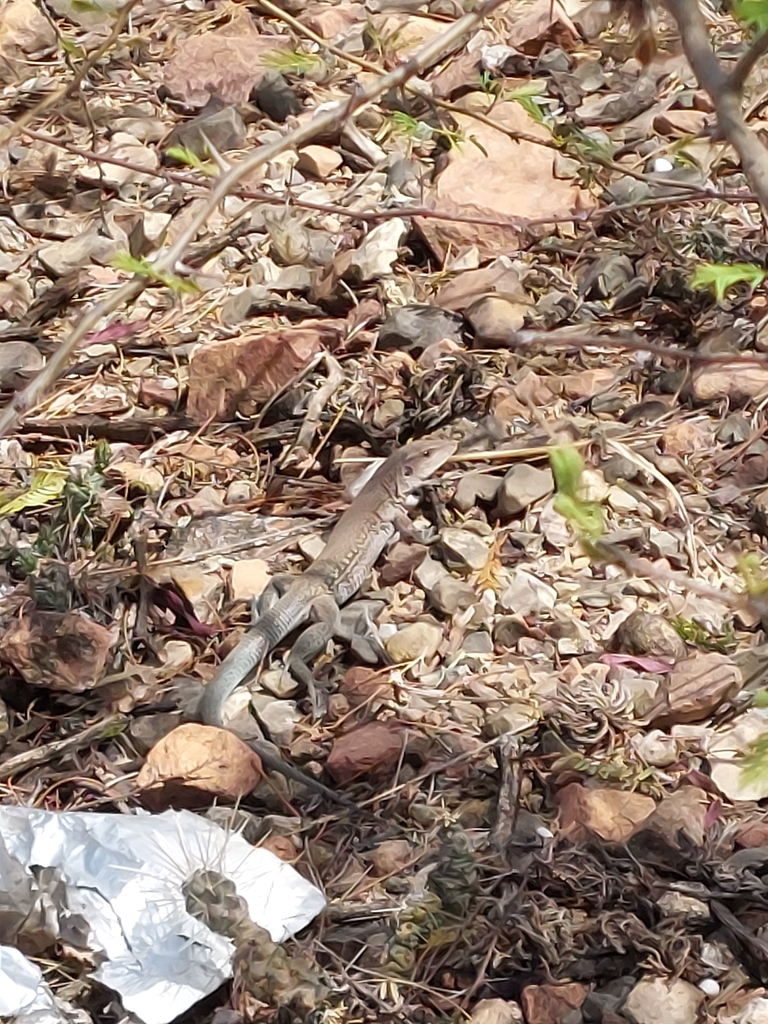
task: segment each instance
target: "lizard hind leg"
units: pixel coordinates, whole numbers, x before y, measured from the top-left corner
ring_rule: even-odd
[[[316,599],[313,604],[313,616],[318,620],[304,630],[293,645],[288,662],[288,670],[294,678],[305,686],[311,703],[313,719],[320,721],[327,711],[328,695],[324,688],[320,686],[310,666],[310,662],[323,650],[334,636],[340,635],[341,629],[339,609],[331,594]]]

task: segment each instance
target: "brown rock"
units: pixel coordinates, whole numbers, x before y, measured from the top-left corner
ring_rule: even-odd
[[[313,355],[325,348],[334,348],[343,336],[346,328],[345,321],[306,321],[302,327],[280,329],[201,346],[192,356],[189,368],[189,391],[187,409],[189,416],[198,423],[212,419],[230,419],[238,410],[246,416],[295,375]]]
[[[500,261],[494,265],[461,273],[441,286],[435,298],[436,305],[458,312],[462,311],[483,295],[493,294],[517,303],[524,303],[530,300],[522,285],[517,271]]]
[[[692,389],[694,398],[699,401],[706,402],[722,398],[727,398],[734,402],[757,398],[768,394],[768,369],[757,365],[741,365],[734,363],[704,368],[695,374]]]
[[[342,165],[342,156],[332,149],[315,144],[311,144],[298,151],[298,159],[297,166],[300,171],[321,179],[327,178]]]
[[[736,845],[745,848],[753,848],[768,847],[768,821],[758,821],[749,824],[741,828],[738,832],[735,839]]]
[[[591,207],[594,202],[588,193],[573,185],[553,177],[554,157],[552,151],[534,143],[511,139],[508,135],[464,115],[456,115],[459,126],[473,142],[450,151],[448,166],[440,174],[432,194],[435,206],[448,213],[472,214],[501,220],[501,225],[478,225],[414,217],[415,222],[429,245],[441,260],[447,253],[471,245],[479,246],[481,258],[490,259],[520,247],[514,223],[568,213],[577,208]],[[549,138],[548,132],[532,120],[519,104],[510,101],[495,104],[491,115],[494,121],[508,129]]]
[[[531,310],[531,305],[511,302],[499,295],[482,296],[468,307],[466,315],[475,333],[475,347],[494,347],[513,346],[516,341],[517,332],[523,328],[526,316]]]
[[[578,1010],[586,997],[588,989],[579,983],[573,982],[561,985],[529,985],[522,990],[522,1004],[527,1024],[561,1024],[574,1010]]]
[[[656,805],[652,799],[637,793],[611,789],[589,789],[578,783],[573,783],[558,792],[557,798],[560,809],[560,829],[567,837],[575,841],[586,839],[590,832],[609,842],[623,842],[632,834],[636,827],[654,812]]]
[[[326,769],[337,782],[342,784],[364,776],[382,776],[388,774],[399,761],[406,738],[406,730],[402,724],[394,720],[371,722],[352,730],[336,739],[326,762]]]
[[[214,798],[235,801],[249,794],[258,783],[262,775],[261,759],[231,731],[190,723],[178,727],[161,739],[149,753],[137,779],[143,803],[152,810],[161,810],[168,807],[193,807],[210,804]]]
[[[663,616],[641,610],[634,611],[622,622],[611,636],[607,645],[608,650],[625,654],[658,658],[666,658],[676,661],[684,660],[687,656],[688,650],[686,644],[671,624]]]
[[[647,723],[663,729],[675,724],[697,722],[706,718],[723,703],[735,695],[742,683],[742,673],[729,657],[714,652],[698,655],[679,662],[663,685],[660,698],[646,714]]]
[[[329,40],[345,35],[354,24],[360,20],[364,9],[358,4],[340,4],[330,6],[320,5],[313,5],[309,7],[299,16],[299,20],[308,28],[324,39]]]
[[[286,46],[285,37],[260,35],[254,21],[246,9],[237,13],[228,25],[182,40],[175,53],[163,68],[163,84],[175,98],[188,106],[203,107],[214,94],[226,104],[238,104],[247,102],[251,92],[264,76],[266,70],[261,62],[265,55]]]
[[[394,698],[394,690],[393,685],[381,671],[358,665],[350,668],[344,675],[339,683],[339,691],[347,700],[349,707],[353,708],[365,705],[369,707],[371,711],[376,711],[378,704]]]
[[[80,610],[63,613],[32,610],[11,625],[0,644],[0,658],[14,667],[29,685],[46,687],[56,691],[81,692],[91,688],[101,680],[114,639],[111,631],[91,619]]]

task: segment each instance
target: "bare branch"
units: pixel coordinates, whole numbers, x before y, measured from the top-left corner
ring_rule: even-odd
[[[161,273],[172,273],[197,233],[206,223],[219,204],[223,201],[241,179],[288,150],[300,147],[322,132],[344,122],[355,113],[390,90],[401,86],[451,50],[505,0],[487,0],[473,12],[463,16],[447,27],[445,31],[424,45],[407,61],[352,94],[349,99],[315,115],[310,121],[271,144],[259,147],[250,157],[233,166],[216,181],[206,201],[173,244],[161,252],[153,262],[154,268]],[[147,285],[146,278],[136,277],[96,304],[84,315],[44,368],[23,390],[17,393],[0,415],[0,436],[5,436],[16,428],[20,418],[36,404],[66,368],[80,344],[89,333],[97,328],[101,320],[140,295]]]
[[[768,213],[768,152],[755,134],[747,127],[742,114],[740,93],[734,90],[732,81],[724,70],[711,45],[703,15],[698,0],[665,0],[665,4],[677,23],[684,50],[700,86],[705,89],[713,101],[721,133],[737,152],[745,175],[764,212]]]
[[[754,39],[746,52],[738,61],[729,78],[730,86],[734,92],[740,94],[749,75],[758,62],[768,51],[768,29],[765,29]]]

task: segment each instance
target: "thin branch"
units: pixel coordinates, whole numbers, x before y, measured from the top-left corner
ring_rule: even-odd
[[[304,145],[317,135],[341,123],[388,91],[399,87],[451,50],[505,0],[487,0],[475,10],[461,17],[438,36],[424,45],[408,60],[393,70],[354,92],[349,99],[315,115],[309,122],[268,145],[259,147],[253,155],[232,167],[218,179],[206,200],[173,244],[161,252],[153,262],[154,268],[161,273],[173,273],[197,233],[241,179],[287,151]],[[148,283],[146,278],[136,277],[90,309],[81,319],[44,368],[23,391],[17,392],[0,415],[0,436],[6,436],[16,428],[20,418],[36,404],[66,367],[84,338],[97,327],[101,320],[140,295]]]
[[[723,68],[711,45],[703,15],[698,0],[665,0],[665,4],[676,21],[685,53],[700,86],[706,90],[712,100],[722,136],[734,147],[740,159],[743,171],[764,212],[768,213],[768,152],[755,134],[747,127],[742,114],[740,93],[734,90],[731,80]]]
[[[732,90],[738,94],[742,92],[746,80],[757,63],[768,51],[768,28],[762,31],[752,42],[749,48],[738,61],[729,78],[729,83]]]

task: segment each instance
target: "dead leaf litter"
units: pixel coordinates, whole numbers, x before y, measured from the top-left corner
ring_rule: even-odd
[[[298,940],[276,941],[217,861],[200,870],[177,864],[188,912],[230,943],[228,959],[195,1009],[195,1020],[468,1021],[474,1024],[757,1024],[768,1019],[768,777],[766,541],[768,534],[768,382],[764,232],[756,202],[662,11],[652,44],[598,3],[507,0],[408,82],[295,147],[292,135],[437,40],[465,12],[453,0],[235,5],[228,0],[94,4],[0,0],[0,383],[6,403],[18,398],[86,315],[137,275],[131,301],[98,321],[0,442],[2,804],[13,807],[137,817],[186,807],[290,862],[329,902]],[[357,598],[342,610],[344,641],[326,645],[312,668],[326,711],[314,718],[306,688],[287,668],[288,644],[271,653],[230,707],[278,755],[358,807],[354,813],[273,772],[234,734],[190,722],[202,688],[242,635],[271,580],[310,566],[365,468],[400,444],[430,435],[453,439],[459,451],[423,493]],[[126,1016],[96,949],[46,872],[22,887],[14,856],[0,856],[0,945],[42,967],[56,1013],[116,1023]],[[281,149],[208,211],[210,191],[227,169],[269,145]],[[708,12],[708,30],[721,53],[737,58],[745,40],[727,14]],[[762,131],[766,69],[758,63],[745,88],[751,128]],[[154,268],[152,259],[193,231],[172,271]],[[134,1019],[168,1021],[180,1013],[145,1002]]]

